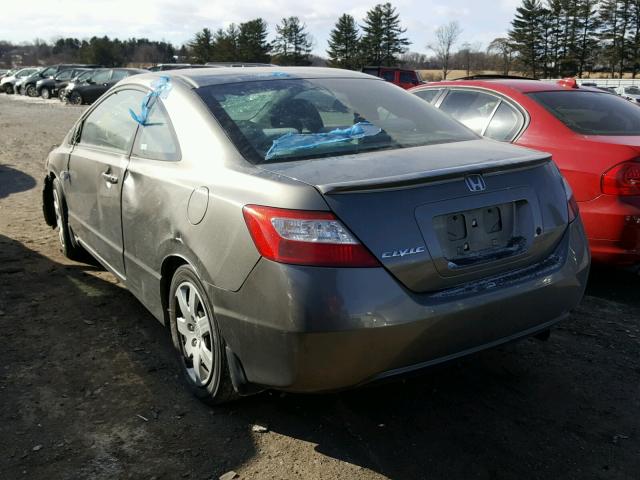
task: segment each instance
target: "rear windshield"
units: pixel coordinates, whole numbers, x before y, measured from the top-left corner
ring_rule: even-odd
[[[284,161],[353,154],[377,150],[396,149],[441,143],[478,139],[472,132],[421,100],[386,82],[366,79],[279,79],[261,80],[200,87],[197,91],[244,157],[255,163]]]
[[[578,133],[586,135],[630,136],[640,135],[640,107],[615,95],[605,93],[578,91],[533,92],[529,95],[568,127]]]

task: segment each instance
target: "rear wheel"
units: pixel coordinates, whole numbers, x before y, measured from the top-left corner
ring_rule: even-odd
[[[42,88],[41,93],[41,97],[46,100],[47,98],[48,100],[51,96],[50,90],[47,88]]]
[[[233,388],[226,359],[224,344],[211,304],[195,271],[189,265],[183,265],[176,270],[172,280],[169,295],[170,326],[173,342],[178,354],[184,378],[190,389],[200,399],[212,404],[220,404],[234,399],[238,396]]]
[[[52,194],[53,198],[53,204],[56,220],[56,228],[58,232],[59,241],[62,253],[68,258],[74,260],[82,260],[86,254],[80,245],[78,245],[72,235],[67,222],[67,210],[61,185],[58,179],[54,177]]]
[[[68,103],[75,105],[82,105],[83,103],[83,99],[81,95],[77,92],[72,92],[67,98]]]

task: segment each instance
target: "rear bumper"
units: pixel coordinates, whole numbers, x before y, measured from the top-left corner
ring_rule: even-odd
[[[620,197],[608,195],[602,195],[592,201],[580,203],[581,215],[589,241],[594,262],[623,266],[628,266],[640,264],[640,197]]]
[[[300,392],[315,392],[342,389],[448,360],[543,330],[565,317],[581,300],[587,280],[590,258],[580,220],[571,225],[554,255],[540,264],[523,270],[473,284],[432,294],[416,294],[405,289],[384,269],[340,269],[303,267],[279,264],[261,259],[239,292],[220,291],[208,285],[224,338],[241,363],[248,382],[279,389]]]

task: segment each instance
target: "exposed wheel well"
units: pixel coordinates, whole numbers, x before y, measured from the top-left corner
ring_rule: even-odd
[[[160,284],[161,292],[161,298],[164,316],[164,325],[168,327],[169,325],[169,318],[168,307],[169,309],[168,299],[171,281],[175,272],[180,266],[188,264],[188,263],[184,258],[176,256],[170,256],[165,259],[161,268],[161,279]]]
[[[42,193],[42,205],[44,218],[46,223],[53,228],[56,226],[56,221],[55,212],[53,204],[53,181],[56,177],[53,173],[49,173],[44,180],[44,185]]]

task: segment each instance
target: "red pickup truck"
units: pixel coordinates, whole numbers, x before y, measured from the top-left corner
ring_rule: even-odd
[[[417,72],[413,70],[404,69],[392,67],[383,67],[369,66],[362,68],[362,72],[382,78],[387,81],[395,84],[405,89],[409,89],[418,85],[424,83],[420,78]]]

